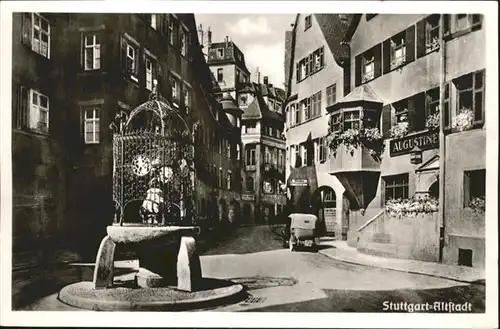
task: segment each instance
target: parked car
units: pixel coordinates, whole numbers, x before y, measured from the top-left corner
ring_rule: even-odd
[[[293,213],[288,216],[288,222],[282,232],[283,247],[288,248],[292,251],[294,251],[301,247],[306,247],[317,252],[319,242],[319,238],[318,234],[317,225],[318,220],[317,216],[311,214]]]

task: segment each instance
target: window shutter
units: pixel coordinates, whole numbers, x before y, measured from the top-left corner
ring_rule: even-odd
[[[383,59],[383,73],[385,74],[389,72],[390,70],[390,52],[391,48],[390,43],[390,39],[388,39],[383,42],[383,55],[382,53]]]
[[[128,70],[127,65],[127,45],[125,39],[124,40],[122,36],[120,39],[121,55],[121,65],[122,71],[126,72]]]
[[[464,172],[463,179],[464,179],[463,186],[464,199],[463,200],[463,206],[466,207],[468,206],[470,199],[470,184],[471,184],[470,180],[470,176],[469,172]]]
[[[474,124],[479,124],[484,123],[484,84],[485,80],[484,77],[485,75],[483,70],[474,73],[474,97],[473,101],[474,107]]]
[[[21,85],[19,85],[17,89],[17,100],[15,118],[15,127],[21,129],[27,128],[28,126],[29,116],[28,112],[29,104],[29,89]]]
[[[444,129],[450,129],[451,127],[451,113],[450,92],[450,83],[446,83],[444,87],[444,100],[443,105],[444,125]]]
[[[382,67],[381,69],[382,63],[382,49],[381,44],[379,44],[374,47],[374,77],[376,78],[380,76],[382,76],[381,75]]]
[[[362,73],[361,69],[362,55],[358,55],[355,59],[355,86],[359,86],[361,83],[361,79]]]
[[[444,35],[451,33],[450,26],[451,21],[451,17],[450,14],[443,14],[443,29]]]
[[[383,106],[382,113],[382,132],[384,136],[384,137],[388,138],[390,134],[390,132],[392,125],[392,108],[391,104],[386,104],[388,105]]]
[[[298,61],[296,64],[296,82],[298,83],[300,80],[300,64]]]
[[[417,43],[416,48],[417,54],[417,58],[423,57],[426,53],[426,19],[423,19],[417,23]]]
[[[351,66],[350,61],[347,61],[347,65],[343,68],[343,86],[344,84],[343,92],[343,96],[345,96],[349,94],[350,93],[351,83]]]
[[[405,46],[406,44],[406,63],[414,62],[415,58],[415,25],[412,25],[406,29]]]
[[[26,13],[22,14],[22,29],[21,40],[22,44],[29,46],[31,46],[32,30],[32,14],[30,13]]]

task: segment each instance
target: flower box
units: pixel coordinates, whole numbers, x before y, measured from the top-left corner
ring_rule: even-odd
[[[390,137],[394,139],[399,139],[407,135],[409,130],[409,123],[407,122],[400,122],[391,128],[390,133]]]
[[[473,128],[474,115],[472,111],[473,110],[471,110],[467,108],[462,108],[454,118],[453,116],[452,123],[452,129],[459,132],[465,131],[469,130]]]
[[[391,217],[402,218],[413,218],[420,214],[425,213],[431,213],[439,211],[439,201],[435,198],[431,197],[417,198],[413,197],[408,199],[392,199],[388,201],[385,207],[385,211],[387,215]]]

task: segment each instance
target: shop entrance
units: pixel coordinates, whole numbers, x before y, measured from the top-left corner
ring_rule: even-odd
[[[335,191],[330,186],[324,185],[317,189],[313,194],[311,203],[313,208],[312,211],[318,218],[320,224],[319,228],[323,231],[322,233],[326,235],[334,235],[336,223],[336,214],[337,208]]]

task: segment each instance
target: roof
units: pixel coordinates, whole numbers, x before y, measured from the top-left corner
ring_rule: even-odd
[[[208,51],[208,57],[207,62],[209,65],[218,64],[235,64],[246,73],[250,74],[245,62],[244,54],[237,46],[233,41],[228,41],[226,42],[215,42],[210,44]],[[218,48],[224,48],[224,58],[218,58],[215,51]]]
[[[342,65],[341,60],[341,56],[344,55],[345,50],[342,44],[344,42],[344,38],[355,15],[349,14],[316,14],[314,15],[327,43],[332,54],[339,65]]]
[[[343,106],[347,104],[358,103],[358,102],[375,103],[383,104],[384,102],[373,90],[369,85],[364,84],[357,87],[350,93],[328,108],[329,111],[332,111]]]
[[[243,88],[254,94],[254,99],[244,111],[242,118],[244,120],[250,120],[269,119],[277,121],[284,122],[285,118],[281,113],[277,113],[276,111],[270,110],[266,102],[265,101],[264,96],[270,96],[276,98],[276,94],[284,95],[284,91],[280,89],[273,86],[271,88],[269,85],[252,83],[251,87],[248,85]],[[284,98],[278,97],[283,103]],[[241,88],[239,91],[241,92]]]

